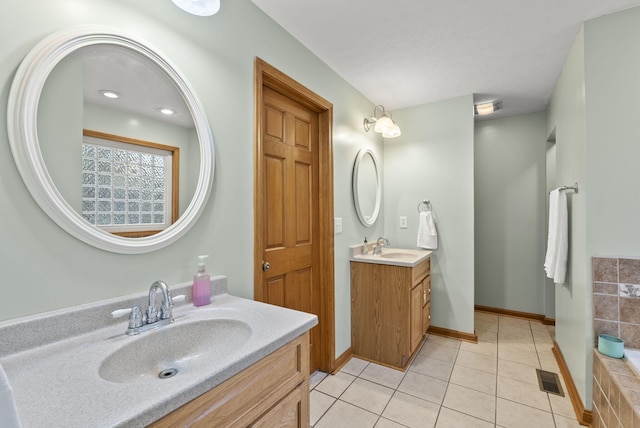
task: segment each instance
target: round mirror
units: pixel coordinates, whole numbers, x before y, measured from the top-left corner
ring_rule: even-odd
[[[357,214],[360,221],[364,226],[369,227],[373,226],[377,219],[380,210],[381,200],[381,179],[375,155],[370,149],[362,149],[358,153],[354,164],[352,182],[354,203]]]
[[[41,208],[62,228],[84,242],[107,251],[132,254],[149,252],[165,247],[185,234],[198,219],[208,199],[213,179],[214,161],[213,137],[202,106],[182,74],[158,51],[136,37],[110,28],[91,26],[82,26],[54,33],[35,46],[18,68],[9,94],[8,117],[8,135],[14,159],[27,188]]]

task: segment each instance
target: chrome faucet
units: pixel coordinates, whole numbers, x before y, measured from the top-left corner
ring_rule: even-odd
[[[382,253],[382,248],[385,246],[390,246],[390,242],[389,241],[386,237],[382,236],[377,239],[376,244],[374,247],[373,253],[374,255],[378,255]]]
[[[155,281],[151,286],[149,292],[149,299],[147,311],[147,316],[146,321],[148,325],[163,320],[172,318],[172,310],[173,306],[171,296],[171,292],[165,282],[161,281]],[[162,301],[160,309],[160,316],[158,320],[158,311],[156,308],[156,294],[159,289],[162,293]]]
[[[151,286],[149,290],[149,300],[148,307],[146,311],[146,318],[143,314],[141,308],[137,305],[129,309],[124,309],[113,311],[110,315],[115,318],[129,314],[129,322],[126,334],[132,336],[156,328],[169,324],[173,321],[172,311],[173,309],[173,301],[182,301],[186,297],[182,295],[172,298],[170,289],[164,281],[155,281]],[[158,310],[156,306],[156,299],[158,289],[162,295],[162,300],[160,308],[160,314],[158,317]]]

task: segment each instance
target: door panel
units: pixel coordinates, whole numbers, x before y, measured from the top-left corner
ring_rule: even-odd
[[[263,146],[262,166],[263,176],[261,224],[264,244],[262,260],[270,264],[270,269],[262,274],[262,295],[267,303],[316,314],[320,319],[320,284],[315,273],[319,266],[319,235],[318,200],[319,196],[318,149],[318,114],[295,101],[265,86],[263,92],[263,128],[261,135]],[[317,370],[320,362],[320,328],[314,327],[310,333],[311,371]]]

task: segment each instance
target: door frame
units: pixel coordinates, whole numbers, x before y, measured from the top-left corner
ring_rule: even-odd
[[[318,215],[319,221],[319,243],[320,264],[317,271],[321,297],[319,322],[320,336],[320,370],[331,373],[335,368],[335,317],[334,230],[333,217],[334,213],[333,192],[333,147],[332,138],[333,104],[326,100],[283,73],[260,58],[256,56],[254,67],[254,191],[254,300],[264,301],[262,282],[262,262],[264,243],[264,238],[258,227],[262,220],[258,214],[259,190],[263,188],[263,165],[260,161],[264,153],[262,138],[263,87],[266,86],[307,107],[318,114],[319,124],[318,136],[319,146],[319,163],[318,167],[319,181]]]

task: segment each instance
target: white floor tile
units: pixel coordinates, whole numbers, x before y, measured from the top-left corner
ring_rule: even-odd
[[[497,372],[497,358],[462,350],[458,351],[458,356],[456,360],[456,365],[462,365],[466,367],[472,368],[494,374],[498,373]]]
[[[359,376],[362,378],[396,390],[405,375],[405,372],[374,363],[370,363]]]
[[[441,404],[444,397],[447,386],[447,382],[431,377],[423,375],[419,373],[408,371],[397,390],[405,393],[437,404]]]
[[[505,399],[539,409],[547,412],[551,412],[551,409],[548,396],[546,392],[540,390],[538,385],[534,385],[513,379],[498,376],[497,387],[497,397]]]
[[[440,411],[436,424],[436,428],[493,428],[494,424],[459,412],[443,407]]]
[[[493,423],[495,422],[495,396],[453,384],[450,384],[447,390],[443,404],[444,407]]]
[[[394,389],[388,388],[378,384],[362,379],[358,378],[350,385],[340,398],[341,400],[362,408],[376,414],[380,415],[393,395]]]
[[[450,383],[469,388],[478,391],[490,394],[495,396],[496,392],[496,381],[497,383],[496,375],[478,370],[459,365],[455,365],[450,379]]]
[[[434,427],[438,415],[439,405],[428,401],[422,400],[413,396],[405,394],[401,392],[396,392],[389,403],[382,416],[385,418],[401,424],[407,427],[424,428],[430,428]]]
[[[555,328],[538,322],[486,313],[476,312],[474,318],[478,344],[432,335],[427,336],[412,364],[405,372],[353,357],[335,376],[317,372],[310,379],[311,425],[318,428],[364,427],[391,428],[415,427],[438,428],[496,428],[579,428],[569,396],[560,397],[539,390],[535,367],[560,373],[552,351]],[[566,392],[564,381],[560,378],[562,385]]]
[[[317,422],[332,405],[336,400],[335,398],[315,390],[310,392],[310,423],[313,427]]]
[[[449,362],[421,355],[417,355],[411,364],[408,370],[412,371],[436,378],[441,380],[448,381],[453,368],[453,361]]]
[[[379,417],[372,413],[342,401],[337,400],[331,407],[322,417],[314,427],[317,428],[373,428]]]
[[[541,410],[500,398],[498,397],[496,407],[496,425],[507,428],[556,428],[552,414]]]
[[[342,367],[340,371],[355,376],[359,376],[366,367],[370,364],[368,361],[353,357]]]
[[[328,376],[328,374],[320,371],[315,371],[310,377],[309,382],[309,386],[310,390],[315,388],[318,384]]]
[[[337,374],[328,376],[314,389],[333,397],[338,398],[349,386],[357,377],[342,372],[338,372]]]

